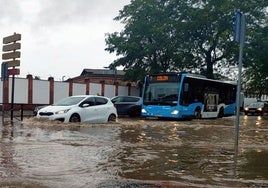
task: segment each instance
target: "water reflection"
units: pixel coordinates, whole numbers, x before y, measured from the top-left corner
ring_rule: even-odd
[[[22,184],[26,182],[34,187],[133,187],[225,187],[249,187],[268,186],[268,168],[267,159],[268,155],[267,118],[250,116],[252,117],[241,116],[239,150],[237,155],[234,151],[234,117],[213,120],[175,121],[163,121],[148,119],[122,119],[116,124],[62,124],[30,120],[22,126],[14,126],[3,124],[2,128],[0,145],[1,149],[0,187],[10,182],[14,185]]]
[[[0,149],[0,178],[3,179],[17,176],[20,172],[21,170],[16,163],[14,159],[16,155],[16,151],[14,145],[13,146],[14,127],[13,123],[10,124],[9,122],[5,121],[2,124],[1,132]]]
[[[244,153],[243,157],[246,162],[242,165],[240,175],[241,178],[246,179],[252,178],[255,179],[264,180],[268,180],[268,150],[258,150],[258,149],[255,151],[249,151]],[[253,171],[254,173],[254,174],[252,173]]]

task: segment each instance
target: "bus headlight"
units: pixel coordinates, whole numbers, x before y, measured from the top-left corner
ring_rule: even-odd
[[[173,110],[171,113],[172,115],[176,115],[179,114],[179,110]]]
[[[146,113],[148,112],[144,109],[142,109],[141,111],[142,113]]]

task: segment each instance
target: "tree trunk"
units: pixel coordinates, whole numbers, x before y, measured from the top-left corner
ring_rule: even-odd
[[[207,71],[207,75],[206,73],[207,78],[212,79],[214,79],[213,68],[213,63],[211,59],[211,53],[209,52],[206,53],[206,57]]]

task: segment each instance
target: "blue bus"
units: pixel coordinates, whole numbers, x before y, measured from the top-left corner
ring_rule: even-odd
[[[236,108],[236,91],[237,87],[236,83],[229,81],[224,81],[209,79],[203,76],[199,75],[184,73],[179,74],[177,73],[148,75],[145,77],[142,95],[143,100],[142,107],[142,116],[145,117],[173,118],[180,119],[220,118],[226,116],[234,115]]]

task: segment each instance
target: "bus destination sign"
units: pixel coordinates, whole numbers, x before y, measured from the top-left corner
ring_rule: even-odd
[[[168,81],[169,77],[167,76],[156,76],[156,80],[159,81]]]
[[[179,79],[177,75],[150,75],[149,77],[149,81],[154,82],[159,82],[174,81],[178,81],[178,79]]]

